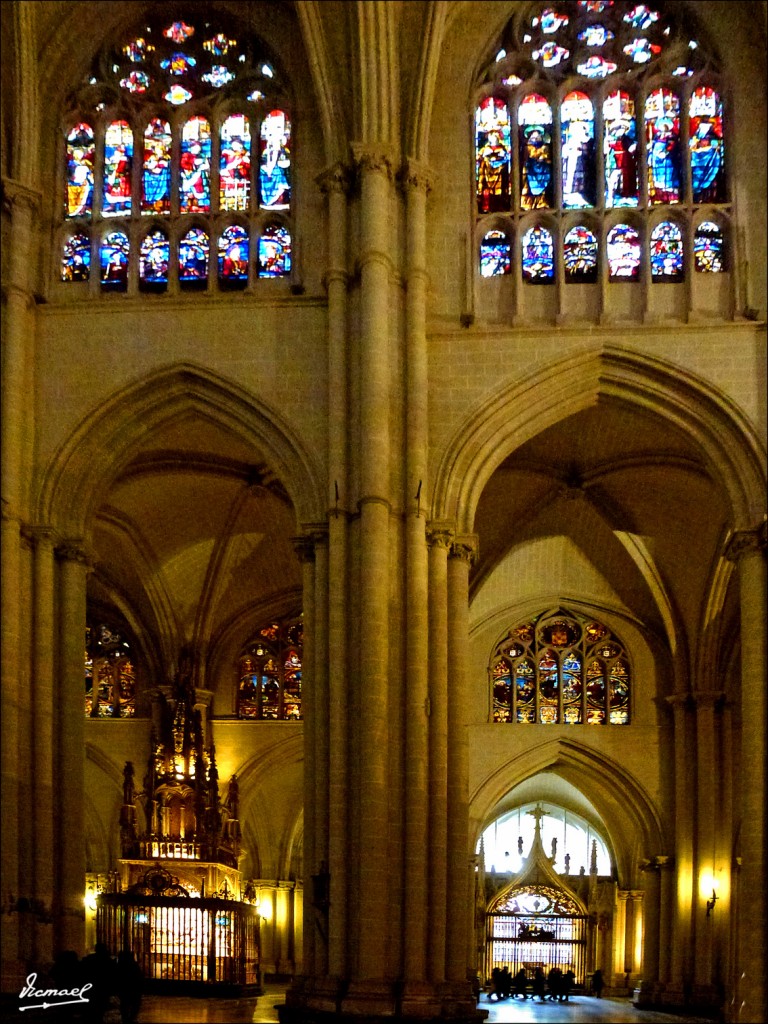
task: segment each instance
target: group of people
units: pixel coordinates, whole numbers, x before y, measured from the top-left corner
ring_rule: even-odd
[[[489,992],[489,1000],[502,1000],[519,996],[524,999],[538,997],[540,1001],[567,1002],[575,983],[575,972],[570,969],[564,972],[555,965],[546,975],[542,967],[536,967],[529,986],[529,980],[525,968],[521,968],[516,974],[512,975],[507,966],[493,968],[491,974],[491,988]],[[598,969],[592,977],[592,989],[598,997],[602,990],[602,974]]]
[[[52,981],[58,989],[70,989],[90,983],[91,987],[87,994],[87,1003],[83,1009],[81,1018],[84,1024],[114,1024],[135,1024],[139,1014],[142,995],[143,974],[131,950],[122,950],[115,959],[110,954],[106,945],[98,941],[92,953],[79,960],[75,951],[67,950],[60,953],[49,973]]]

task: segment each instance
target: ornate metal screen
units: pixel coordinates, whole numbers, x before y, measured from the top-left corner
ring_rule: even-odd
[[[110,954],[115,955],[122,949],[131,949],[147,982],[170,982],[218,987],[260,987],[259,938],[259,918],[257,908],[249,904],[227,899],[126,893],[101,894],[97,899],[97,938],[106,944]]]

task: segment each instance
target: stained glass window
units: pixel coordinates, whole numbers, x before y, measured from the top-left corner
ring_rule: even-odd
[[[133,157],[133,132],[128,122],[121,120],[110,123],[105,134],[103,194],[102,216],[119,216],[129,214],[131,209],[131,184]]]
[[[523,279],[530,283],[552,283],[554,279],[554,249],[552,235],[546,228],[537,225],[525,232],[522,242],[522,265]]]
[[[510,125],[508,107],[504,102],[494,97],[486,97],[477,108],[475,117],[476,131],[476,187],[478,211],[483,213],[510,209],[510,176],[511,160]]]
[[[192,117],[184,125],[182,131],[180,165],[180,212],[208,212],[210,208],[210,180],[211,134],[210,125],[207,119],[200,117]]]
[[[723,123],[722,103],[717,92],[710,87],[702,86],[692,92],[689,107],[689,141],[693,200],[697,203],[723,202],[725,198]]]
[[[258,248],[258,277],[280,277],[289,275],[291,268],[291,240],[290,235],[286,228],[277,224],[266,226],[259,239]]]
[[[92,212],[94,181],[95,147],[93,129],[87,124],[82,122],[75,125],[67,135],[66,146],[67,165],[66,180],[66,216],[71,217],[89,216]]]
[[[104,290],[123,291],[127,290],[128,277],[129,240],[124,232],[112,232],[106,236],[101,245],[100,250],[101,285]]]
[[[506,233],[498,230],[492,230],[487,233],[482,240],[480,248],[480,260],[481,276],[490,277],[509,274],[511,270],[511,247]]]
[[[594,234],[587,228],[583,226],[577,226],[572,228],[566,233],[563,245],[563,252],[566,282],[593,282],[597,280],[598,268],[598,243]]]
[[[131,717],[135,715],[136,682],[131,643],[124,631],[108,623],[89,620],[86,628],[85,643],[85,717]]]
[[[711,273],[719,273],[725,270],[724,255],[723,232],[717,224],[711,221],[704,221],[697,226],[694,238],[694,263],[696,272]]]
[[[626,224],[621,224],[612,228],[608,234],[606,246],[610,280],[629,281],[639,279],[641,259],[641,249],[639,233],[631,226]]]
[[[563,609],[541,615],[510,630],[493,653],[489,670],[492,695],[492,721],[499,722],[554,724],[628,724],[630,719],[631,675],[628,655],[621,641],[603,624]]]
[[[65,101],[75,113],[63,132],[62,189],[65,219],[93,218],[100,257],[89,262],[82,247],[74,243],[74,234],[63,232],[57,275],[64,281],[98,278],[104,291],[151,291],[241,286],[250,279],[281,277],[291,273],[292,130],[288,91],[265,44],[250,31],[242,38],[227,14],[220,12],[221,24],[197,22],[195,18],[172,20],[159,6],[133,33],[98,53],[86,78]],[[266,225],[258,260],[248,259],[248,239],[259,234],[259,209],[280,211],[280,224]],[[168,252],[147,242],[147,218],[164,218]],[[210,247],[220,239],[220,275],[209,275]],[[243,238],[229,239],[226,215],[240,215]],[[93,119],[100,111],[119,109],[113,120]],[[105,218],[123,220],[114,230],[105,226]],[[258,160],[254,154],[254,138],[259,140]],[[165,262],[164,276],[156,271]],[[245,265],[246,278],[237,268]]]
[[[302,716],[301,690],[303,647],[303,629],[301,616],[272,621],[259,629],[254,637],[245,647],[239,661],[238,717],[246,719],[269,720],[300,720]]]
[[[90,238],[85,234],[79,233],[70,237],[65,243],[63,251],[61,269],[61,280],[66,281],[89,281],[91,256],[90,247]]]
[[[651,232],[650,251],[651,273],[652,281],[681,281],[684,275],[683,242],[681,230],[674,222],[666,221],[656,226]]]
[[[172,137],[169,123],[161,118],[153,118],[149,123],[144,133],[144,155],[142,171],[142,197],[141,210],[143,214],[155,213],[166,214],[170,213],[171,186],[171,155]]]
[[[248,211],[250,201],[251,163],[251,138],[248,118],[241,114],[232,114],[223,122],[220,134],[220,210]]]
[[[182,238],[179,245],[179,281],[183,288],[194,289],[205,288],[207,284],[209,253],[209,242],[208,235],[200,228],[192,228]]]
[[[552,133],[552,111],[545,97],[537,93],[533,93],[526,96],[519,105],[518,113],[520,156],[521,196],[521,207],[525,210],[551,207],[553,202]]]
[[[634,207],[638,205],[637,168],[637,134],[635,120],[635,106],[632,97],[624,90],[616,90],[607,97],[603,104],[605,180],[605,204],[607,208],[620,207]]]
[[[648,185],[648,200],[652,205],[678,203],[681,198],[680,106],[678,95],[666,88],[657,88],[647,98],[645,104],[645,118]]]
[[[288,209],[290,205],[291,189],[290,177],[291,171],[291,129],[290,122],[282,110],[273,110],[263,119],[260,133],[261,149],[259,174],[260,190],[260,205],[264,208],[279,210]]]
[[[169,244],[168,239],[164,232],[157,230],[146,236],[141,245],[140,254],[140,285],[145,290],[163,291],[167,288],[168,280],[169,254]]]
[[[594,116],[592,103],[586,93],[574,90],[566,96],[561,107],[561,142],[563,207],[567,209],[595,206],[596,198],[596,177],[594,131]]]
[[[249,240],[247,232],[240,226],[234,225],[225,229],[219,240],[218,250],[219,270],[220,282],[232,286],[242,287],[247,283],[248,277],[249,251]]]

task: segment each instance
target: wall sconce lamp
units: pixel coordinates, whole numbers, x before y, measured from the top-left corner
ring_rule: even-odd
[[[707,900],[706,905],[706,915],[708,918],[711,914],[719,897],[718,897],[715,889],[713,887],[711,898]]]

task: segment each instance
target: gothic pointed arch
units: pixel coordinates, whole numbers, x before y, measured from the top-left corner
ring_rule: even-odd
[[[109,483],[143,445],[151,432],[185,416],[203,417],[232,432],[254,449],[289,493],[299,522],[319,520],[322,506],[319,470],[297,435],[280,415],[244,388],[207,369],[186,363],[165,367],[122,388],[86,416],[60,448],[52,460],[39,496],[38,517],[65,536],[88,538],[95,511]]]

